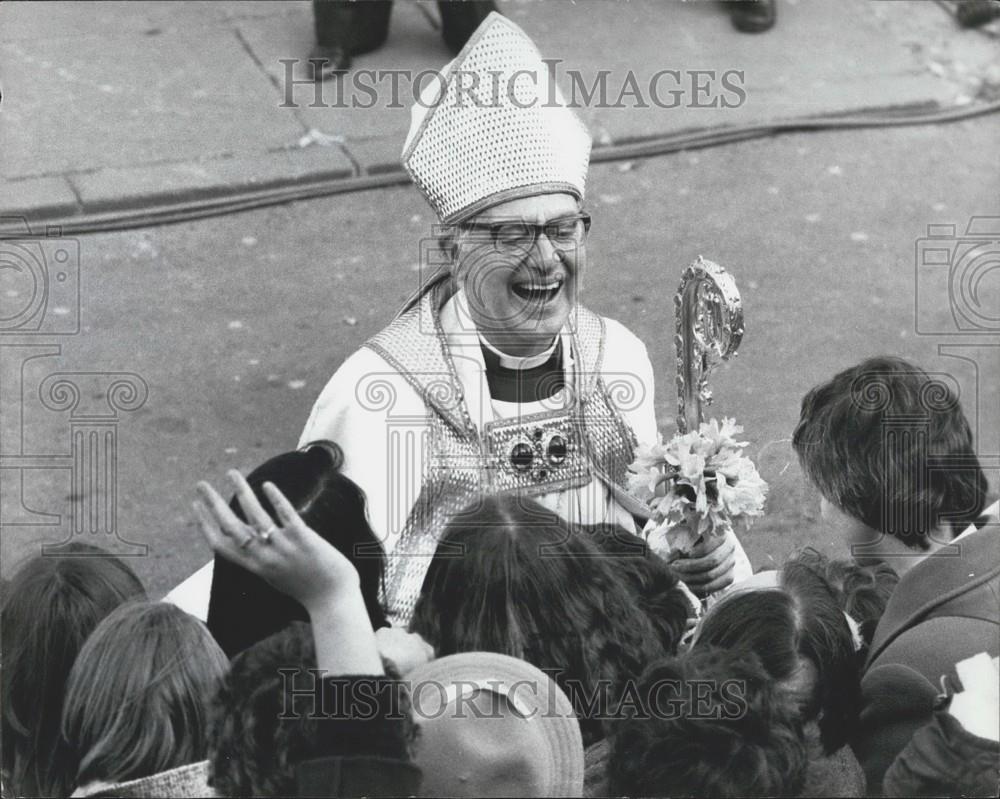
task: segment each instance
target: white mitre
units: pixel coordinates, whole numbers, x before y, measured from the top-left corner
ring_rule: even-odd
[[[411,125],[402,156],[402,164],[443,223],[460,222],[489,207],[512,199],[561,191],[583,199],[592,138],[581,120],[566,104],[537,48],[520,27],[494,11],[484,20],[457,57],[444,68],[437,79],[426,85],[411,113]]]

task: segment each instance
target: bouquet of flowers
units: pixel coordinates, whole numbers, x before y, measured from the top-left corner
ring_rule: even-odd
[[[640,446],[636,461],[630,466],[629,485],[630,491],[649,505],[652,515],[643,532],[653,550],[672,559],[683,556],[704,536],[722,536],[738,522],[749,528],[753,517],[762,515],[768,486],[743,450],[748,444],[735,439],[744,429],[725,417],[721,423],[715,419],[701,423],[697,431],[676,435],[664,444],[661,434],[654,446]]]

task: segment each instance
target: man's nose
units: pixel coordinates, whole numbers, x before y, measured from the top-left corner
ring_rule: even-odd
[[[551,242],[544,230],[539,230],[537,236],[535,248],[538,254],[539,260],[539,267],[543,268],[547,271],[550,270],[560,263],[559,254],[561,250]]]

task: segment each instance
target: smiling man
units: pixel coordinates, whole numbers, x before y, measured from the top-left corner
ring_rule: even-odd
[[[649,513],[626,489],[626,473],[638,443],[656,441],[652,368],[644,344],[618,322],[598,316],[578,303],[591,218],[582,208],[591,142],[588,131],[553,87],[538,50],[517,25],[492,13],[416,105],[402,163],[441,221],[439,250],[448,264],[428,278],[394,320],[339,367],[315,404],[300,441],[334,439],[345,452],[344,472],[367,492],[371,523],[389,555],[386,594],[389,616],[399,624],[408,621],[428,563],[446,523],[482,496],[507,492],[533,498],[572,523],[614,523],[632,531]],[[704,596],[751,572],[735,536],[697,549],[684,565],[682,578]]]

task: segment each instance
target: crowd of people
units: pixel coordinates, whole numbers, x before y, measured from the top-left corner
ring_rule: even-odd
[[[928,483],[907,483],[907,461],[872,457],[882,443],[857,431],[915,409],[935,380],[899,358],[871,359],[838,375],[806,396],[795,440],[803,467],[845,530],[844,558],[830,559],[811,549],[798,550],[777,571],[761,571],[721,592],[707,610],[639,536],[612,526],[572,526],[538,503],[516,495],[483,498],[448,525],[430,564],[408,629],[388,626],[380,598],[386,559],[365,517],[363,494],[340,470],[341,452],[333,441],[274,457],[245,479],[234,471],[231,503],[201,482],[198,514],[205,537],[219,557],[208,625],[166,602],[151,602],[127,563],[87,544],[26,563],[9,582],[3,600],[3,790],[5,796],[573,795],[732,796],[995,795],[998,783],[997,644],[1000,560],[980,469],[941,471]],[[961,408],[952,400],[931,419],[934,457],[972,462],[972,436]],[[884,529],[885,514],[865,519],[857,508],[874,507],[889,496],[915,518],[930,511],[941,525],[923,532]],[[861,410],[848,399],[877,383],[890,397],[882,408]],[[849,558],[866,533],[883,554]],[[842,481],[836,490],[822,481],[825,467]]]
[[[900,357],[874,357],[846,369],[805,394],[792,441],[837,555],[800,547],[778,569],[755,570],[732,528],[694,536],[689,548],[666,551],[650,543],[651,508],[630,491],[629,473],[640,447],[657,441],[652,368],[644,344],[623,325],[587,310],[577,299],[591,217],[582,207],[591,137],[570,108],[528,101],[545,83],[523,84],[509,104],[486,108],[454,102],[454,88],[445,79],[441,95],[416,106],[402,161],[444,224],[441,245],[450,258],[393,321],[340,366],[314,405],[298,449],[273,457],[246,476],[231,470],[231,499],[202,481],[193,509],[215,559],[157,603],[125,562],[84,543],[25,563],[4,589],[2,609],[2,796],[761,796],[996,795],[1000,781],[998,520],[967,417],[951,387]],[[491,13],[445,72],[538,74],[545,64],[523,30]],[[732,490],[724,463],[709,477],[701,464],[693,479],[712,479],[717,494]]]

